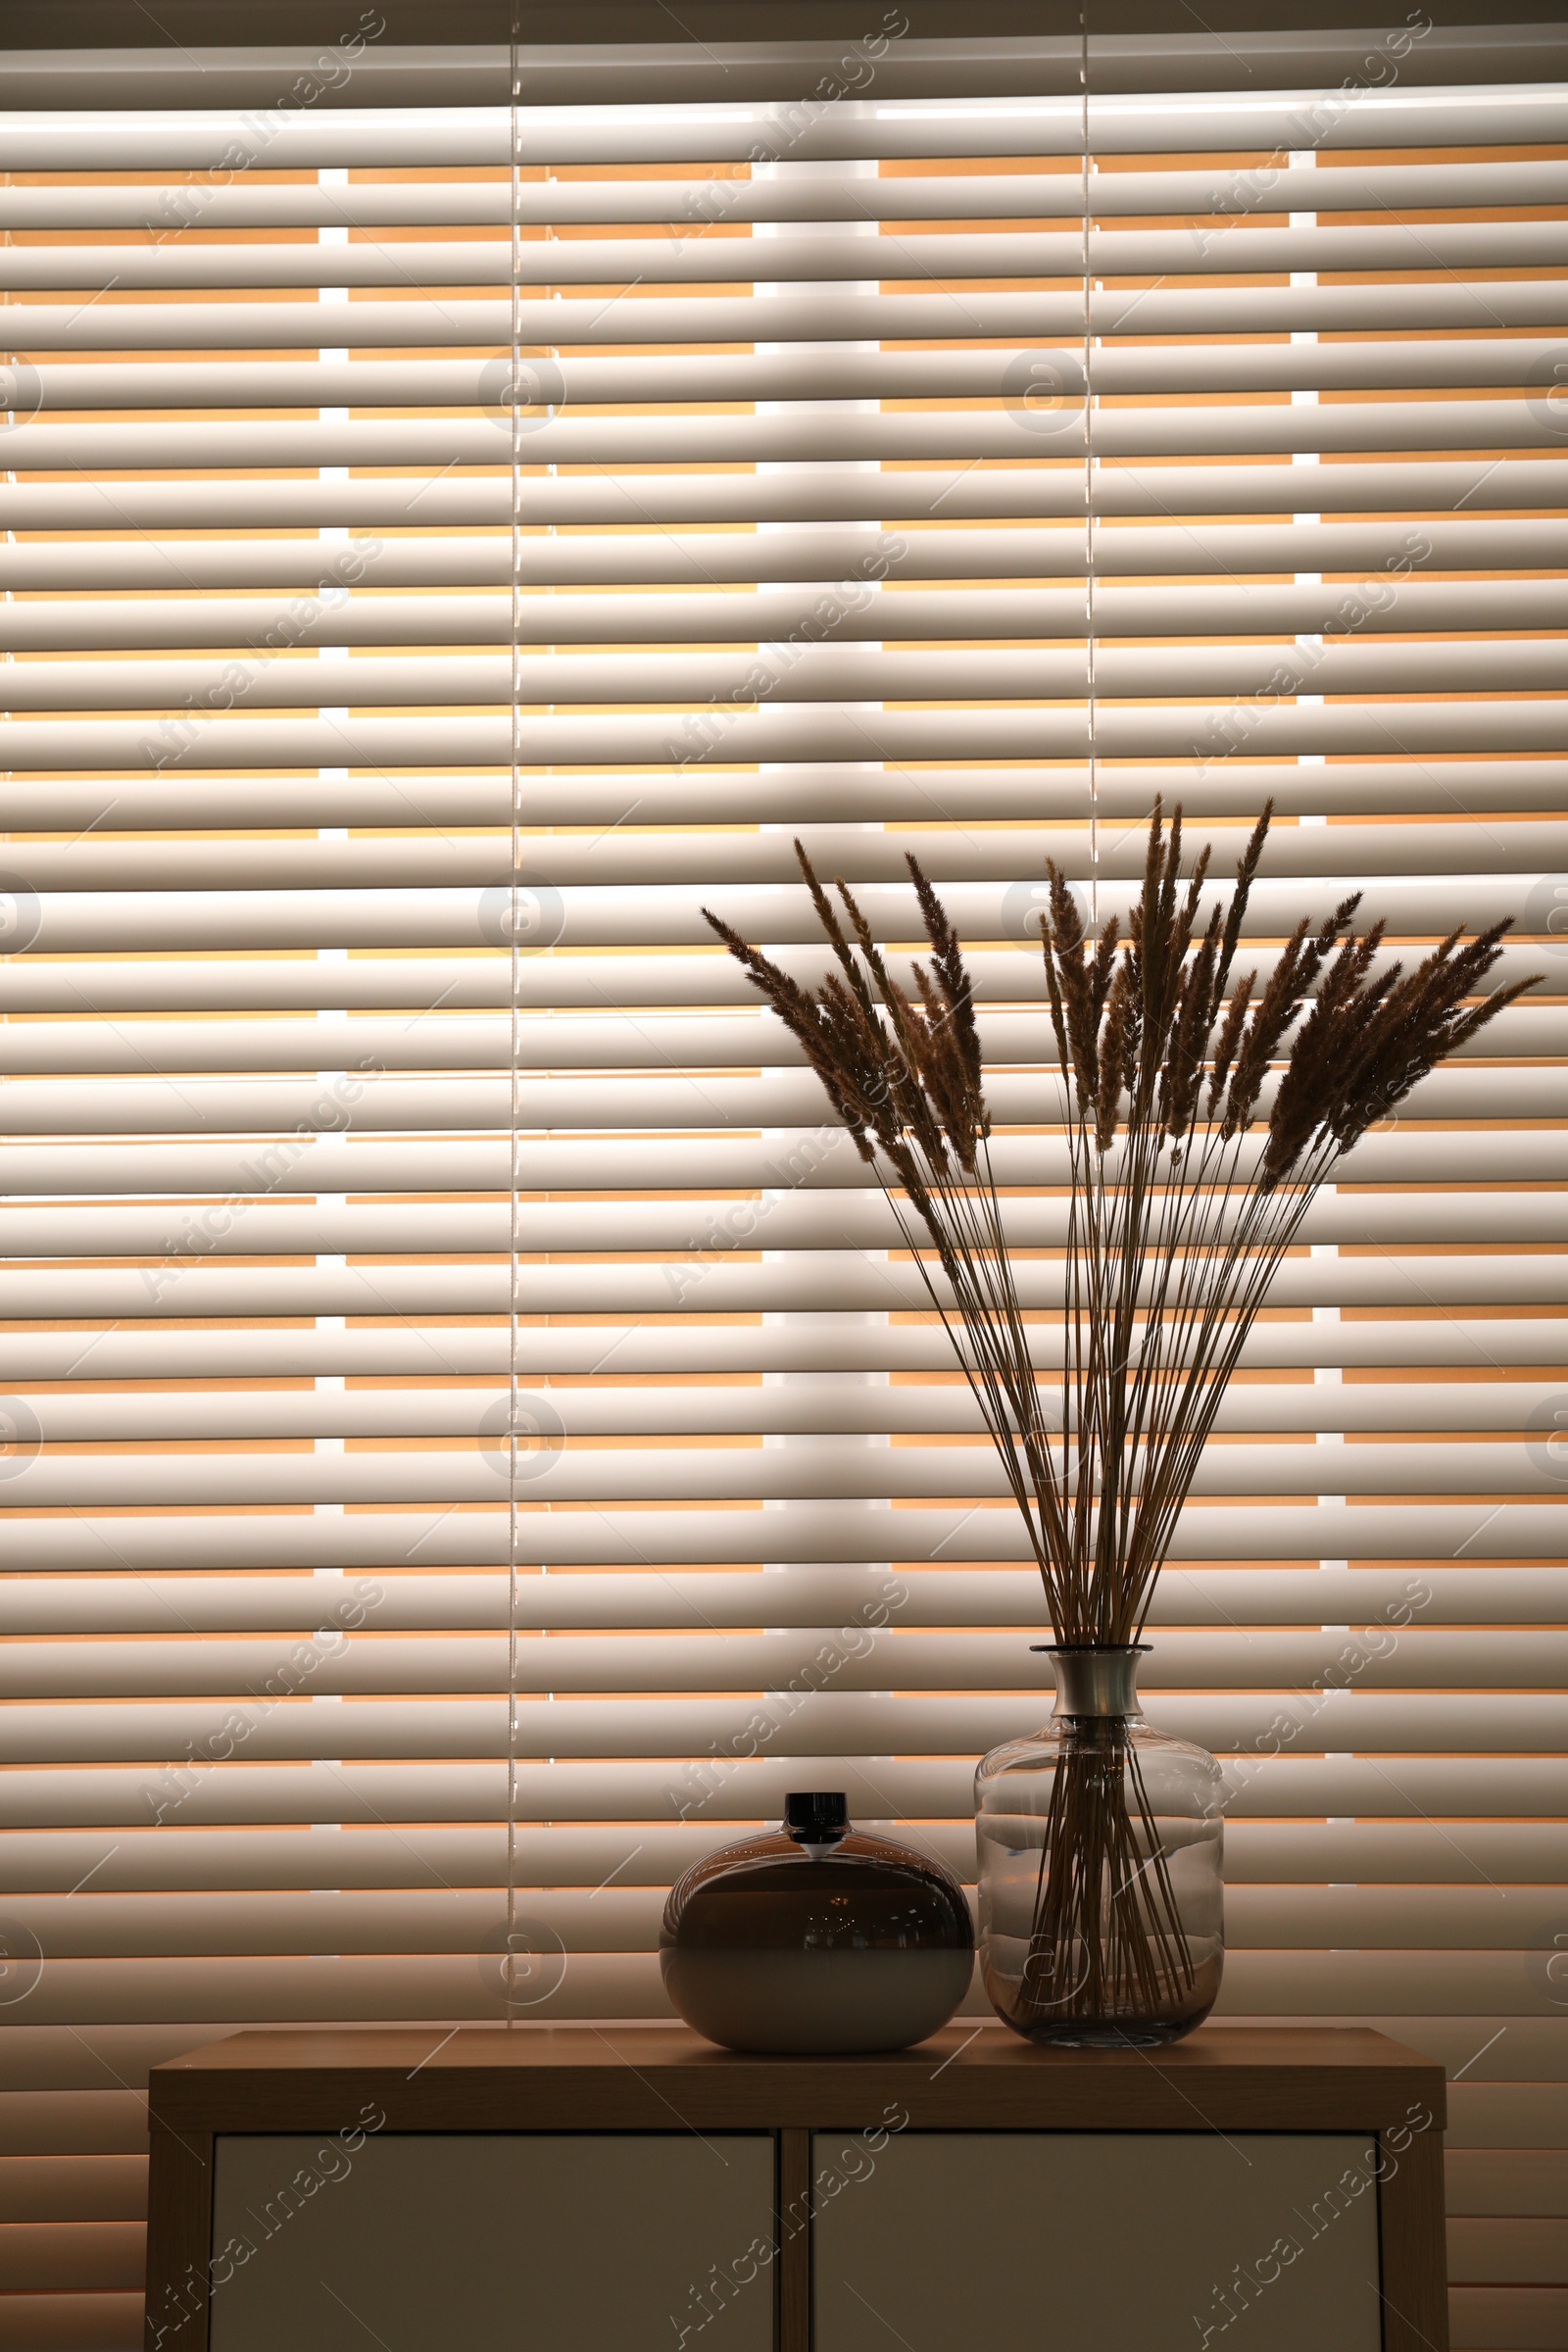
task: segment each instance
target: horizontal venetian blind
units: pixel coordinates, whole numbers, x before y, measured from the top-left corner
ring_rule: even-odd
[[[844,50],[526,56],[516,110],[493,56],[412,104],[420,60],[354,53],[349,86],[403,105],[293,102],[254,58],[223,92],[166,74],[137,114],[26,70],[38,110],[0,122],[7,299],[0,1157],[7,1411],[4,1773],[0,2343],[128,2347],[137,2337],[136,2090],[149,2061],[238,2024],[662,2014],[657,1921],[671,1877],[804,1781],[971,1871],[970,1773],[982,1749],[1041,1718],[1040,1599],[997,1469],[887,1214],[806,1072],[701,923],[704,903],[811,975],[821,964],[790,840],[856,884],[881,937],[908,947],[913,848],[972,944],[1023,1288],[1052,1365],[1065,1176],[1033,927],[1051,856],[1102,917],[1130,904],[1156,793],[1229,864],[1266,797],[1282,811],[1250,919],[1260,964],[1296,921],[1362,886],[1403,954],[1459,922],[1516,921],[1499,976],[1547,976],[1357,1152],[1278,1280],[1182,1525],[1144,1680],[1153,1717],[1233,1758],[1226,2016],[1370,2018],[1451,2063],[1458,2342],[1488,2351],[1568,2339],[1554,2262],[1564,2131],[1560,1915],[1568,1309],[1562,1250],[1568,716],[1562,704],[1568,100],[1521,34],[1519,82],[1460,82],[1424,23],[1335,61],[1329,92],[1172,45],[1094,54],[1087,144],[1076,43],[906,47],[894,13]]]

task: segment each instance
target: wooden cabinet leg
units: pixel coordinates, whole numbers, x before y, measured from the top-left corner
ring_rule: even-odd
[[[778,2134],[779,2265],[778,2352],[809,2352],[811,2333],[811,2251],[810,2197],[811,2136],[808,2130],[784,2129]]]
[[[1378,2140],[1383,2172],[1379,2182],[1384,2352],[1448,2352],[1446,2237],[1442,2136],[1436,2128],[1417,2132],[1412,2137],[1402,2129]]]
[[[150,2165],[146,2284],[145,2352],[208,2352],[214,2134],[181,2127],[177,2132],[153,2117],[149,2124]]]

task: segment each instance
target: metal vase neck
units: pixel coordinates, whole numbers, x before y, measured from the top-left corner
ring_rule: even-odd
[[[1139,1661],[1149,1645],[1134,1644],[1111,1646],[1089,1645],[1047,1649],[1056,1680],[1055,1717],[1078,1719],[1137,1717],[1140,1711],[1136,1684]]]

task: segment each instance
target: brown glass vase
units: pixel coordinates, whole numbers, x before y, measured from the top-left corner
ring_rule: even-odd
[[[844,1793],[790,1794],[782,1827],[720,1848],[692,1867],[671,1890],[663,1917],[660,1958],[666,1991],[678,2014],[702,2035],[739,2052],[840,2053],[893,2050],[920,2041],[947,2022],[969,1987],[975,1944],[969,1908],[960,1886],[941,1865],[903,1845],[851,1828]]]

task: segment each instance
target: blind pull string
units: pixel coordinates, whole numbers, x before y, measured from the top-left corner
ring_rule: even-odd
[[[1089,14],[1087,4],[1080,14],[1082,309],[1083,320],[1086,689],[1091,928],[1097,932],[1100,924],[1099,884],[1096,605],[1092,355],[1093,347],[1091,217],[1090,49]]]
[[[510,49],[510,220],[511,628],[511,845],[509,918],[510,987],[509,1312],[507,1446],[508,1501],[508,1655],[506,1942],[502,1965],[503,2004],[509,2029],[515,2021],[513,1999],[517,1900],[518,1700],[518,1517],[517,1436],[519,1390],[520,1149],[522,1039],[521,1006],[521,857],[522,823],[521,746],[521,467],[520,4],[514,0]]]

